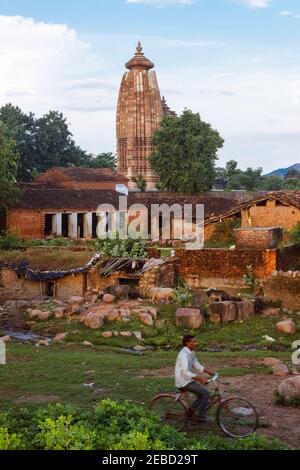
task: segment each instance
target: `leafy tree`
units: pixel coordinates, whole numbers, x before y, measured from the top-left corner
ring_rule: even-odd
[[[18,181],[30,181],[37,173],[36,169],[37,165],[36,145],[35,141],[36,137],[36,128],[34,115],[31,113],[27,114],[23,113],[21,109],[10,104],[7,105],[0,108],[0,120],[9,130],[11,135],[15,141],[17,151],[19,155],[19,159],[16,177]]]
[[[230,160],[226,165],[226,174],[227,178],[230,178],[234,176],[239,170],[237,170],[238,164],[235,160]]]
[[[67,122],[62,113],[55,111],[51,111],[37,120],[33,113],[25,114],[19,108],[9,104],[0,108],[0,121],[6,125],[13,137],[16,143],[16,150],[20,156],[17,173],[17,180],[27,182],[31,180],[40,173],[54,166],[59,166],[63,167],[72,166],[88,166],[92,157],[75,144]]]
[[[137,178],[135,177],[131,178],[131,181],[135,183],[138,189],[142,191],[140,192],[145,192],[147,187],[147,182],[140,174]]]
[[[236,170],[234,175],[231,176],[228,180],[228,187],[229,189],[253,191],[259,187],[262,172],[262,168],[252,169],[254,168],[247,168],[246,172],[241,170]]]
[[[216,130],[212,129],[211,125],[201,120],[200,115],[192,113],[190,110],[185,110],[181,116],[165,116],[162,121],[159,129],[155,132],[152,140],[155,150],[149,158],[150,164],[160,178],[160,185],[164,190],[171,191],[189,193],[194,193],[211,190],[215,177],[215,163],[217,159],[217,150],[223,146],[224,141]]]
[[[4,124],[0,122],[0,214],[4,214],[5,210],[15,203],[19,195],[19,191],[16,185],[16,176],[19,157],[18,153],[16,152],[15,143],[10,132]]]
[[[215,189],[224,190],[226,189],[228,181],[226,169],[225,169],[221,167],[217,167],[215,170],[215,178],[214,185]]]
[[[116,168],[116,157],[113,153],[109,152],[107,153],[102,153],[95,156],[91,155],[87,165],[90,168],[109,168],[113,170],[117,169]]]
[[[298,178],[288,178],[290,179],[285,179],[283,183],[283,189],[288,190],[300,190],[300,179]]]
[[[270,191],[274,191],[281,190],[283,185],[282,178],[281,178],[277,176],[265,176],[267,177],[262,177],[261,184],[261,188],[264,190]]]

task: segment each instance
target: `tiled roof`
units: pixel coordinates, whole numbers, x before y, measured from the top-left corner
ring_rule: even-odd
[[[54,167],[45,172],[35,179],[34,183],[57,181],[81,181],[92,182],[111,181],[122,181],[126,182],[129,180],[127,178],[113,170],[108,168],[72,168]]]
[[[217,217],[212,216],[205,222],[208,223],[213,222],[217,222],[218,220],[226,218],[236,214],[244,209],[246,209],[258,203],[263,202],[269,200],[277,200],[285,205],[293,206],[300,209],[300,190],[296,191],[287,191],[281,190],[283,191],[276,191],[267,193],[259,196],[230,209]]]

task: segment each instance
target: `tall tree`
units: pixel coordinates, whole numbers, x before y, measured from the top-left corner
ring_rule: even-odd
[[[19,159],[19,155],[16,151],[16,146],[11,134],[6,126],[0,122],[0,214],[2,215],[9,207],[15,203],[19,195],[19,191],[16,185],[16,179],[17,167]]]
[[[31,113],[27,114],[23,113],[21,109],[10,104],[9,104],[0,108],[0,121],[8,128],[11,135],[15,141],[16,147],[19,157],[18,167],[16,176],[17,180],[26,182],[31,180],[37,173],[36,136],[36,128],[34,115]]]
[[[116,168],[116,158],[114,154],[110,152],[106,153],[102,153],[95,156],[91,155],[89,160],[87,166],[91,168],[109,168],[115,170]]]
[[[9,104],[0,108],[0,121],[6,125],[16,142],[16,149],[20,156],[17,174],[17,180],[27,182],[31,180],[40,173],[54,166],[88,166],[92,157],[75,144],[66,119],[63,114],[56,111],[51,111],[37,120],[33,113],[25,114],[19,108]]]
[[[218,149],[222,147],[224,142],[217,131],[212,128],[211,125],[201,120],[200,115],[192,113],[190,110],[185,110],[181,116],[165,116],[162,121],[159,129],[154,133],[153,142],[155,149],[154,153],[149,157],[150,164],[160,178],[160,187],[168,191],[182,192],[191,194],[199,192],[208,191],[212,188],[215,177],[215,163],[218,158],[217,153]]]

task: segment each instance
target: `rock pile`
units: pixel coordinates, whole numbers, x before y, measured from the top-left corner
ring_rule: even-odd
[[[249,300],[239,301],[240,302],[232,301],[228,301],[214,302],[210,303],[209,307],[208,314],[209,321],[213,323],[232,322],[238,322],[246,320],[255,315],[255,302]]]

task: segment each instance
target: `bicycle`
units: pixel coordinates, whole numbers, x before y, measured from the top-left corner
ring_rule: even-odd
[[[224,393],[220,390],[219,375],[215,374],[213,378],[207,381],[214,386],[214,390],[210,397],[206,410],[210,410],[214,405],[218,405],[216,413],[216,421],[220,429],[228,436],[235,438],[244,438],[256,431],[259,421],[258,413],[254,406],[248,401],[237,397],[235,398],[224,399]],[[150,404],[150,409],[160,416],[162,422],[173,426],[179,432],[184,430],[188,424],[195,424],[199,423],[199,419],[189,416],[189,408],[183,397],[187,392],[179,390],[177,394],[167,393],[162,393],[154,397]],[[229,383],[223,383],[224,386]]]

